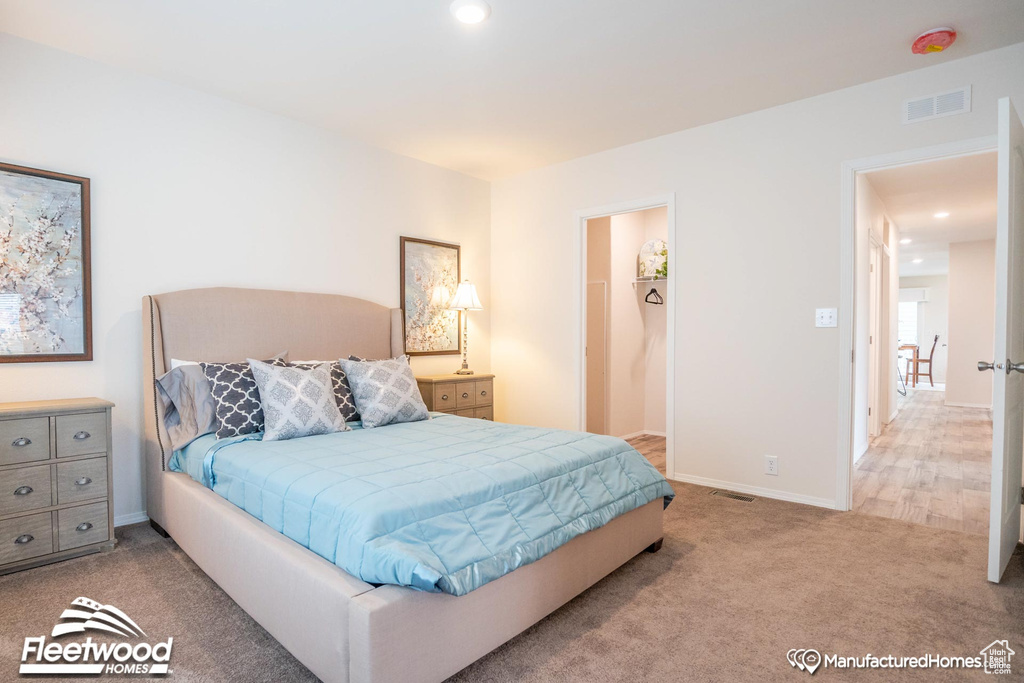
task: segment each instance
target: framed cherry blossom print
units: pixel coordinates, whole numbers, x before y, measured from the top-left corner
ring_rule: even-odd
[[[0,362],[92,361],[89,214],[89,179],[69,175],[0,163]]]
[[[405,352],[409,355],[433,355],[456,354],[461,353],[460,312],[447,308],[459,285],[461,265],[459,245],[401,236],[401,275],[400,290],[405,332]]]

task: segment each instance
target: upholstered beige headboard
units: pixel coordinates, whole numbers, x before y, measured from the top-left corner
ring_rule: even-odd
[[[145,434],[144,448],[147,486],[147,509],[150,519],[164,527],[162,477],[171,454],[167,436],[163,429],[161,404],[156,399],[154,379],[169,370],[170,358],[224,362],[266,357],[287,350],[290,358],[301,360],[341,358],[352,354],[368,358],[383,358],[401,354],[403,350],[401,311],[360,299],[338,295],[232,288],[206,288],[180,291],[144,297],[142,304],[143,317]]]

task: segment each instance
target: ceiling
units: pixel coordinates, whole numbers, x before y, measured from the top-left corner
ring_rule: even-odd
[[[899,228],[899,238],[913,240],[910,244],[899,246],[900,276],[948,274],[948,247],[950,243],[995,238],[997,214],[997,158],[994,152],[887,169],[867,174],[867,178],[885,205],[889,217]],[[948,218],[936,218],[935,213],[949,212]],[[913,264],[914,259],[921,259],[923,263]]]
[[[0,31],[285,115],[409,156],[485,179],[493,179],[825,92],[1024,41],[1024,4],[1019,0],[850,0],[826,2],[819,0],[491,0],[491,19],[475,27],[458,24],[449,13],[447,0],[0,0]],[[910,43],[921,30],[944,25],[957,27],[961,37],[947,53],[920,56],[910,53]]]

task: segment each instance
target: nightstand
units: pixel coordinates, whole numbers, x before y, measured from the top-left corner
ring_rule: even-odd
[[[493,386],[494,374],[480,374],[468,375],[450,374],[433,376],[417,377],[420,392],[428,410],[488,420],[494,420],[493,395]]]
[[[112,499],[111,403],[97,398],[76,399],[0,404],[0,575],[112,548],[115,544]]]

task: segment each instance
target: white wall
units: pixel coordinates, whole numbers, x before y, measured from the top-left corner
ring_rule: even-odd
[[[609,434],[616,436],[634,435],[645,430],[646,367],[645,348],[644,306],[633,283],[637,274],[636,257],[645,239],[646,225],[642,211],[612,216],[610,222],[611,276],[609,290],[610,305],[609,330]]]
[[[940,335],[939,343],[935,351],[933,374],[935,383],[945,383],[947,374],[949,334],[948,312],[949,300],[948,275],[934,275],[930,276],[919,276],[901,277],[899,281],[900,288],[928,288],[928,301],[918,303],[918,337],[922,358],[926,358],[930,352],[935,334]]]
[[[9,401],[97,395],[114,401],[114,508],[118,521],[137,521],[144,506],[140,449],[142,426],[141,297],[146,294],[217,285],[344,293],[396,307],[399,303],[399,234],[462,242],[463,275],[477,284],[485,309],[470,316],[472,366],[479,371],[490,369],[489,187],[487,183],[332,135],[321,130],[211,96],[121,71],[0,33],[0,141],[0,160],[92,178],[92,251],[95,361],[82,363],[3,365],[0,369],[0,400]],[[418,372],[441,373],[459,366],[454,356],[413,360]],[[498,376],[497,385],[513,378]]]
[[[950,243],[949,254],[950,263],[948,280],[949,292],[948,317],[949,333],[948,366],[946,384],[946,405],[991,407],[993,391],[993,372],[979,372],[976,365],[980,361],[993,362],[995,327],[995,240]]]
[[[871,310],[870,299],[870,252],[873,236],[876,244],[883,245],[888,237],[890,248],[890,272],[898,265],[898,227],[888,217],[887,208],[873,187],[867,175],[859,174],[856,178],[855,203],[855,247],[858,266],[855,275],[856,301],[856,346],[863,351],[856,360],[853,379],[854,391],[853,452],[855,461],[865,453],[869,445],[869,377],[871,370],[869,339]],[[879,379],[886,391],[885,401],[879,401],[887,407],[889,402],[889,391],[895,383],[891,372],[884,372],[882,368],[877,368]],[[889,419],[888,411],[880,404],[877,409],[884,410],[882,418]],[[886,343],[880,328],[878,336],[880,344]],[[879,301],[890,293],[880,293]],[[879,358],[885,357],[880,347]],[[885,229],[887,221],[889,226],[888,235]]]
[[[839,372],[850,367],[840,356],[839,330],[814,328],[813,309],[839,305],[841,163],[846,160],[995,134],[997,97],[1009,95],[1024,103],[1024,44],[1002,49],[604,152],[495,182],[492,186],[493,359],[496,373],[517,379],[497,385],[499,418],[516,422],[574,428],[579,426],[580,313],[578,296],[550,297],[550,292],[579,292],[571,263],[580,254],[573,211],[672,193],[676,196],[677,265],[669,286],[676,305],[675,398],[676,476],[707,483],[726,482],[732,486],[822,505],[834,505],[839,434]],[[973,85],[973,112],[913,125],[901,125],[900,108],[904,99],[968,85]],[[780,457],[780,476],[763,475],[763,455]],[[523,278],[526,263],[544,278]]]

